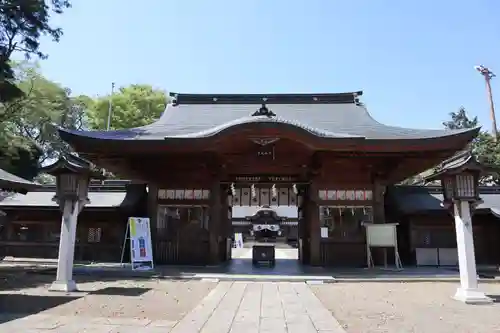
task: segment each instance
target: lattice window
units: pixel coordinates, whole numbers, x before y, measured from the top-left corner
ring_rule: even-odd
[[[102,229],[99,227],[95,228],[91,227],[92,228],[88,228],[88,235],[87,242],[90,243],[98,243],[101,241]]]
[[[370,222],[372,219],[372,208],[369,206],[352,206],[348,207],[332,206],[320,206],[320,226],[328,228],[328,237],[339,240],[356,240],[363,237],[363,233],[362,222]]]

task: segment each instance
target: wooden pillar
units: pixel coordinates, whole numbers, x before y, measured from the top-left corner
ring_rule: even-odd
[[[153,184],[148,184],[147,212],[148,217],[150,218],[151,238],[152,245],[153,251],[153,259],[156,263],[156,258],[161,257],[156,253],[160,249],[156,246],[157,242],[157,230],[158,208],[158,186]]]
[[[297,197],[297,202],[301,204],[298,208],[298,224],[297,228],[299,245],[299,259],[302,264],[309,264],[310,255],[309,252],[309,237],[308,212],[307,214],[309,204],[308,203],[309,199],[308,190],[307,188],[300,188],[300,194],[301,198],[300,202]]]
[[[221,258],[224,262],[230,259],[230,251],[228,254],[227,247],[227,241],[228,237],[230,237],[232,229],[231,221],[229,217],[228,189],[226,184],[221,188],[221,215],[220,219],[221,223],[221,230],[220,234],[221,238],[221,242],[226,246],[222,247],[227,250],[221,254]]]
[[[378,224],[382,224],[386,222],[385,209],[385,193],[386,187],[384,183],[379,179],[375,178],[373,185],[373,198],[372,202],[373,208],[373,223]],[[388,257],[389,257],[387,248],[371,247],[371,253],[375,266],[382,265],[386,266],[388,261]]]
[[[386,223],[385,208],[385,194],[386,188],[385,184],[381,181],[376,179],[373,184],[373,202],[372,200],[373,208],[373,223]]]
[[[211,264],[215,264],[219,262],[219,241],[220,237],[221,217],[222,208],[221,201],[221,185],[219,179],[215,179],[212,184],[210,195],[210,209],[209,232],[209,260]]]
[[[317,183],[313,181],[309,187],[308,192],[308,205],[307,209],[309,230],[310,242],[310,265],[317,266],[321,265],[321,253],[320,222],[319,217],[318,194],[318,188]]]

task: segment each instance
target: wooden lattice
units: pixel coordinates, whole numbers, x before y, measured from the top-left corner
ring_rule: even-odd
[[[92,227],[88,229],[88,240],[87,238],[88,243],[99,243],[101,239],[102,229],[99,227],[96,228]]]

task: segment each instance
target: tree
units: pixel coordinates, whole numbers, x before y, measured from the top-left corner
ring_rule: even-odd
[[[142,126],[150,124],[159,118],[165,109],[168,99],[167,95],[164,91],[155,89],[149,85],[133,85],[120,88],[118,93],[97,98],[89,106],[87,112],[88,124],[91,129],[102,130],[107,129],[107,125],[110,102],[111,100],[112,109],[110,125],[110,129],[122,129]]]
[[[36,64],[24,62],[15,65],[18,80],[15,85],[24,93],[22,97],[0,105],[0,151],[3,156],[10,157],[6,161],[11,165],[3,167],[16,174],[28,178],[34,174],[29,174],[16,172],[22,164],[38,166],[46,160],[54,158],[62,151],[68,151],[69,147],[58,137],[56,125],[71,129],[79,129],[85,126],[85,110],[91,99],[85,96],[70,97],[71,90],[47,79],[40,73]],[[29,156],[24,152],[33,152]],[[16,164],[15,161],[21,158],[20,162]]]
[[[478,161],[489,165],[500,166],[500,148],[494,141],[492,136],[486,132],[481,132],[475,140],[471,144],[471,148]],[[444,127],[451,130],[474,128],[480,126],[477,117],[469,118],[464,107],[460,107],[458,111],[449,113],[450,120],[443,122]],[[428,170],[420,174],[409,178],[402,182],[402,184],[415,184],[422,183],[427,173],[433,172],[432,170]]]
[[[476,139],[471,144],[471,148],[474,155],[480,163],[491,166],[498,167],[500,168],[500,145],[496,142],[491,134],[482,130]],[[462,106],[457,113],[450,112],[451,120],[443,123],[447,129],[461,129],[478,127],[479,123],[477,117],[470,119],[467,115],[465,110]],[[488,182],[493,182],[499,184],[500,179],[497,177],[488,177],[488,179],[483,179],[479,182],[483,183]]]
[[[477,116],[471,119],[467,117],[466,111],[464,107],[460,107],[458,111],[449,113],[451,120],[442,123],[447,129],[460,129],[473,128],[477,127],[479,123],[478,122]]]
[[[11,57],[15,52],[21,52],[28,58],[35,56],[42,58],[47,56],[40,51],[39,39],[43,35],[48,35],[55,41],[59,41],[63,31],[59,28],[55,28],[49,24],[49,20],[52,14],[61,14],[63,11],[71,6],[69,0],[0,0],[0,102],[7,102],[22,96],[22,91],[15,83],[15,73],[10,63]]]

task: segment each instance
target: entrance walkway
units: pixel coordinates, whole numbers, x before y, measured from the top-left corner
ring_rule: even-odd
[[[290,248],[275,248],[275,258],[278,260],[298,260],[298,249]],[[252,248],[233,248],[232,251],[232,259],[252,259]]]
[[[328,333],[341,333],[345,332],[336,320],[316,297],[305,283],[294,283],[286,282],[280,283],[220,282],[216,288],[192,311],[187,315],[172,329],[172,333],[219,333],[223,332],[246,333],[313,333],[319,332]]]
[[[309,275],[318,270],[312,269],[301,264],[298,258],[298,250],[293,248],[275,248],[276,265],[274,267],[258,266],[254,266],[252,263],[252,248],[234,248],[232,251],[232,260],[230,261],[225,269],[226,274],[244,275],[248,276],[257,275],[284,276],[300,276],[305,274]]]

